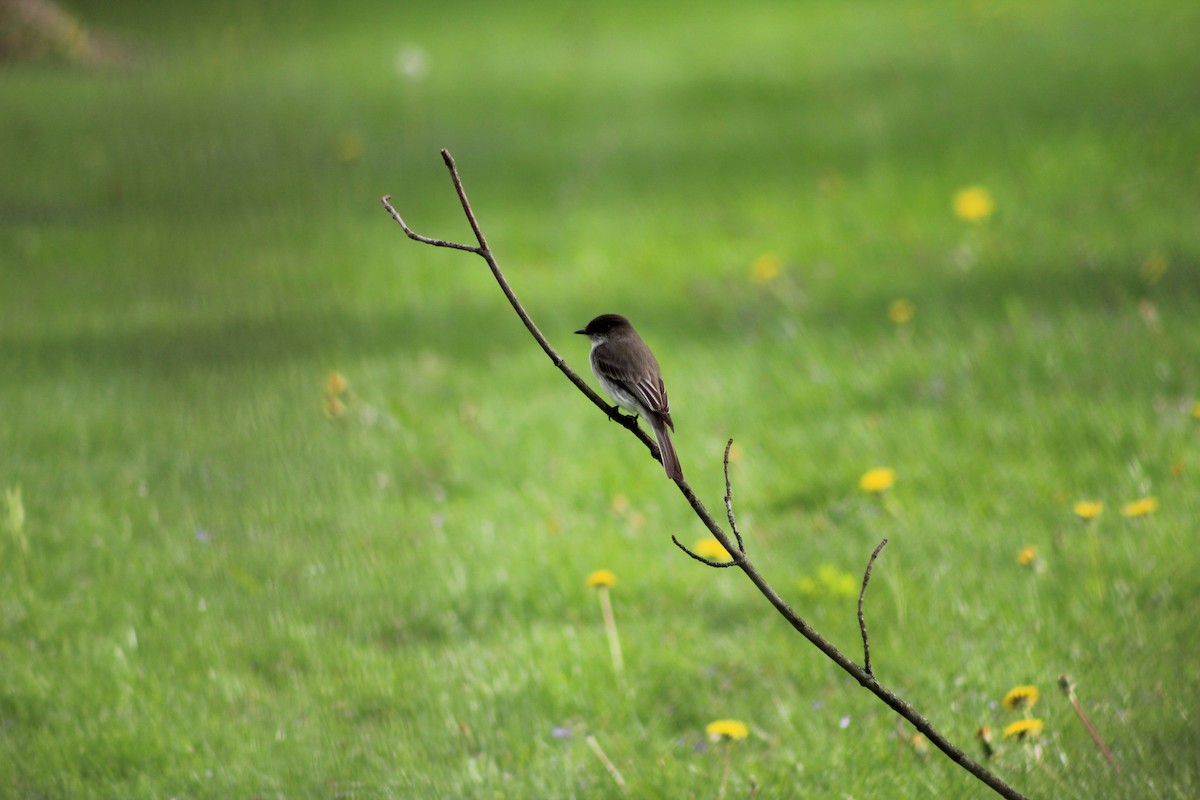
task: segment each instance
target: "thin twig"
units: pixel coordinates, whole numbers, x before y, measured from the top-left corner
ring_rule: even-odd
[[[443,147],[440,152],[448,169],[465,214],[479,244],[480,252],[491,252],[473,211],[468,200],[454,161],[448,150]],[[515,297],[512,298],[515,303]]]
[[[734,560],[727,562],[719,562],[700,555],[681,543],[675,535],[672,535],[672,540],[675,545],[692,558],[711,567],[718,568],[726,568],[736,566],[737,562]]]
[[[381,202],[396,222],[400,225],[407,236],[414,240],[431,246],[456,249],[483,255],[480,248],[454,242],[426,237],[415,232],[408,226],[391,204],[391,195],[383,197]]]
[[[734,512],[732,506],[732,491],[729,473],[729,461],[730,451],[734,440],[730,438],[727,443],[724,453],[724,473],[726,489],[726,493],[724,499],[727,512],[728,521],[736,539],[740,552],[745,553],[745,547],[740,533],[736,523]]]
[[[935,729],[932,724],[899,696],[879,683],[872,674],[856,664],[821,635],[790,607],[757,570],[745,553],[737,547],[704,506],[686,481],[678,480],[676,485],[703,524],[731,555],[732,559],[759,591],[796,631],[883,702],[907,720],[949,758],[1007,800],[1025,800],[1024,796],[974,760]],[[494,277],[523,323],[557,368],[590,400],[611,418],[611,408],[562,359],[536,327],[508,284],[484,238],[469,204],[454,162],[449,153],[443,149],[442,156],[449,170],[465,214],[479,243],[478,248],[418,236],[410,231],[385,196],[384,205],[410,238],[433,246],[454,248],[478,254],[488,263]],[[661,460],[655,442],[632,420],[621,417],[620,422],[642,441],[654,457]],[[711,566],[728,566],[700,557],[688,550],[673,537],[676,544],[694,558]]]
[[[873,565],[878,555],[888,542],[885,537],[876,547],[870,557],[865,570],[861,588],[858,599],[857,615],[863,643],[864,655],[864,663],[863,668],[868,675],[873,675],[870,659],[868,634],[863,610],[864,596],[871,576]]]

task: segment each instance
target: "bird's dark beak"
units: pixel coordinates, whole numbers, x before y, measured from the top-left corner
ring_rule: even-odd
[[[587,335],[587,330],[585,329],[579,329],[581,330],[576,330],[574,333],[576,334]]]

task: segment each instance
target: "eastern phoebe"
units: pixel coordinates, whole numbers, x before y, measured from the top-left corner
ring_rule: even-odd
[[[588,336],[591,342],[590,364],[603,389],[622,408],[647,420],[656,437],[663,466],[668,477],[676,481],[684,479],[668,430],[673,430],[667,394],[655,356],[626,318],[616,314],[605,314],[594,318],[585,328],[574,332]]]

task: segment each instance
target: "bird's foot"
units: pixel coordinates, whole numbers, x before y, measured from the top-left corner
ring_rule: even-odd
[[[607,409],[610,420],[618,422],[626,426],[631,421],[636,422],[639,416],[635,414],[622,414],[619,405],[613,405]]]

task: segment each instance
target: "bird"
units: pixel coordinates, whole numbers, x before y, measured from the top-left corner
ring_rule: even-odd
[[[655,434],[663,467],[668,477],[678,482],[683,480],[683,473],[670,436],[674,428],[667,394],[657,359],[625,316],[610,313],[597,316],[575,334],[587,335],[592,345],[589,356],[591,366],[604,391],[623,409],[645,419]]]

